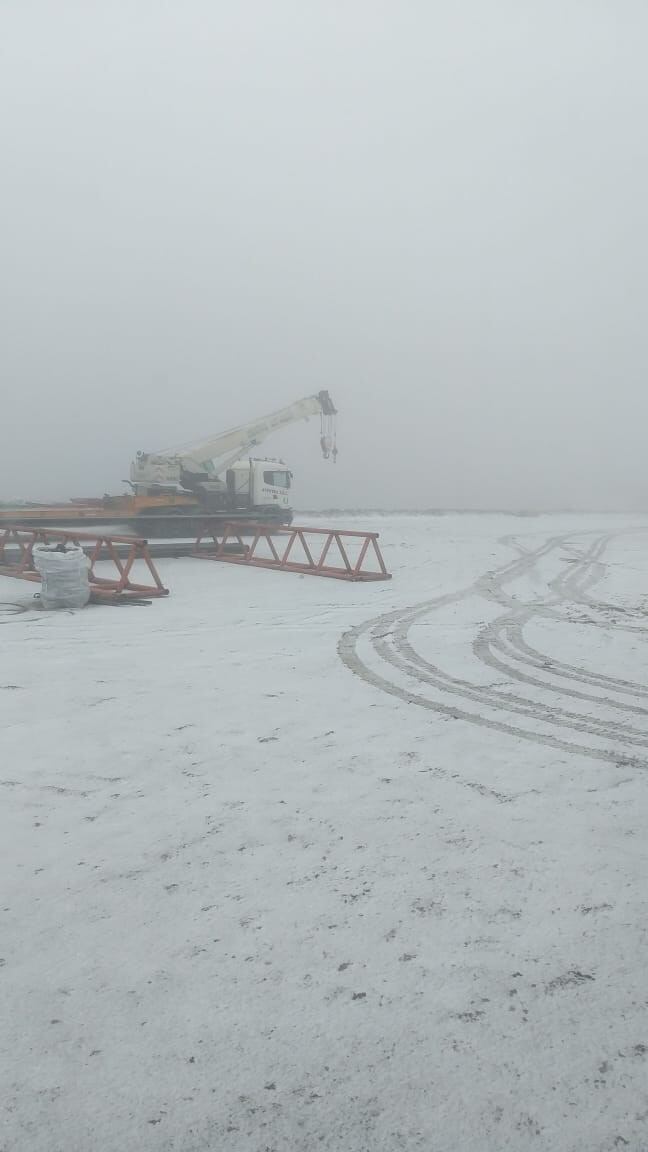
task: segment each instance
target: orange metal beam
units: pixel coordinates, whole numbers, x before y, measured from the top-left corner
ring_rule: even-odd
[[[291,525],[287,527],[265,524],[250,525],[232,522],[222,526],[206,519],[195,541],[193,556],[243,566],[265,568],[353,581],[380,581],[392,579],[387,571],[378,542],[379,533]],[[333,544],[337,547],[340,563],[331,563],[329,557]],[[348,554],[351,543],[359,546],[359,552],[355,560]],[[377,568],[367,568],[369,558],[376,560]],[[243,543],[243,533],[253,537],[250,544]],[[301,550],[302,560],[294,559],[295,550]],[[239,546],[237,551],[231,550],[234,542]],[[286,541],[285,548],[278,541]],[[269,554],[262,554],[263,546]]]
[[[88,575],[92,599],[123,599],[159,597],[168,595],[168,589],[164,587],[149,552],[148,543],[145,539],[92,532],[31,527],[27,524],[0,525],[0,574],[33,581],[41,581],[33,562],[32,549],[36,543],[81,546],[89,557],[90,566]],[[142,561],[150,576],[152,583],[137,583],[131,580],[131,571],[136,561]],[[95,564],[105,561],[112,563],[117,571],[113,578],[96,575]],[[128,549],[124,562],[120,559],[115,548],[115,544],[127,545]],[[18,551],[17,561],[10,556],[11,550]]]

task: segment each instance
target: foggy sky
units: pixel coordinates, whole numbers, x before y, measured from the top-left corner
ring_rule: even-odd
[[[300,426],[268,442],[264,451],[287,458],[298,476],[298,505],[648,508],[647,288],[648,112],[648,6],[641,0],[150,0],[6,1],[0,5],[0,381],[0,499],[118,493],[135,450],[170,447],[257,416],[326,386],[339,405],[339,462],[335,468],[319,459],[317,425]]]

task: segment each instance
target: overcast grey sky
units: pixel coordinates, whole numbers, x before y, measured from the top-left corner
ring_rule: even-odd
[[[326,386],[340,408],[340,456],[336,469],[319,460],[317,426],[301,426],[267,443],[268,454],[284,453],[298,474],[298,501],[305,505],[612,507],[648,508],[647,389],[648,6],[641,0],[104,0],[5,0],[0,5],[0,375],[3,393],[0,432],[0,496],[51,497],[119,492],[134,450],[166,447],[256,416]]]

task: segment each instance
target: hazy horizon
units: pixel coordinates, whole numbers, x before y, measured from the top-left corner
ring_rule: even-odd
[[[644,121],[648,92],[643,59],[648,9],[634,0],[622,5],[571,0],[526,6],[509,0],[395,4],[243,0],[237,5],[191,0],[175,7],[143,0],[46,4],[36,0],[0,11],[0,137],[4,161],[0,221],[3,406],[0,439],[0,498],[50,499],[121,492],[134,452],[170,447],[257,417],[325,386],[340,408],[338,465],[320,460],[316,420],[270,439],[258,454],[284,457],[295,472],[295,505],[304,508],[648,509],[644,437],[648,406],[644,377],[648,360],[645,212],[648,152]]]

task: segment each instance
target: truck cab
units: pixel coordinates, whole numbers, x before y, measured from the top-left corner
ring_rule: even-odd
[[[246,509],[258,511],[262,515],[267,515],[289,521],[291,517],[290,493],[292,480],[292,474],[283,461],[275,459],[251,459],[238,461],[227,470],[226,477],[228,496],[228,505],[234,509]]]

